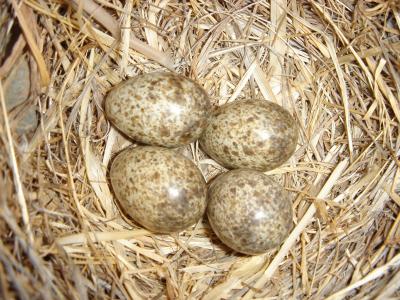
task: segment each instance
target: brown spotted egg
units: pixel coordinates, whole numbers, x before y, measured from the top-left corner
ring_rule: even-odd
[[[173,73],[163,72],[157,72],[140,75],[124,81],[109,92],[105,102],[105,108],[108,119],[124,134],[140,143],[168,147],[176,147],[188,144],[199,138],[207,123],[210,103],[207,94],[201,86],[190,79]]]
[[[139,224],[152,231],[164,233],[181,231],[197,222],[205,212],[207,188],[201,172],[191,160],[170,149],[153,146],[140,146],[136,148],[130,147],[118,154],[111,165],[110,176],[112,187],[122,209]]]
[[[264,171],[273,169],[279,166],[289,159],[294,152],[297,144],[298,136],[298,132],[296,124],[289,112],[279,105],[268,101],[256,100],[242,100],[233,102],[222,106],[218,108],[210,119],[200,141],[203,150],[215,160],[228,169],[247,168]]]
[[[288,235],[292,227],[292,207],[291,202],[285,190],[268,176],[259,171],[247,169],[237,169],[224,173],[219,176],[211,183],[208,194],[208,201],[207,214],[211,227],[222,242],[234,250],[241,253],[253,255],[260,254],[278,246]]]

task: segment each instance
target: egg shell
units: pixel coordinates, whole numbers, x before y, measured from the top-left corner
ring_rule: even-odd
[[[138,223],[151,231],[164,233],[181,231],[197,222],[205,212],[207,188],[201,172],[191,160],[170,149],[153,146],[130,147],[118,154],[112,163],[110,171],[110,178],[113,190],[123,210]]]
[[[207,94],[202,87],[191,79],[173,73],[163,72],[156,72],[136,76],[121,83],[110,91],[105,102],[105,109],[108,119],[124,134],[140,143],[168,147],[176,147],[188,144],[198,139],[205,128],[209,114],[210,102]]]
[[[216,109],[211,118],[202,136],[199,141],[202,148],[207,154],[223,166],[229,169],[244,168],[248,168],[263,171],[274,169],[287,161],[294,152],[297,144],[298,136],[298,132],[296,124],[289,112],[279,105],[268,101],[258,100],[240,100],[222,106]]]
[[[238,252],[246,254],[255,255],[263,253],[278,246],[288,235],[292,227],[292,205],[287,193],[282,187],[268,176],[256,170],[236,169],[225,173],[219,176],[211,183],[208,194],[208,204],[207,211],[208,219],[212,228],[221,241],[229,247]]]

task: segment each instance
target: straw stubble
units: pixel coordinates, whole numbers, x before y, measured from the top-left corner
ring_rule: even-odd
[[[399,10],[392,1],[356,2],[237,1],[134,1],[130,3],[86,0],[77,3],[42,0],[28,0],[21,7],[15,2],[0,11],[2,28],[11,28],[17,23],[21,29],[6,55],[0,55],[1,83],[21,56],[27,54],[34,83],[29,96],[41,120],[38,128],[20,138],[13,129],[14,111],[2,109],[0,150],[1,176],[0,219],[0,275],[0,299],[22,298],[133,299],[157,298],[196,299],[278,298],[383,299],[398,296],[394,283],[399,269],[399,156],[400,82],[398,71],[400,20]],[[214,106],[242,99],[255,98],[279,103],[294,116],[301,134],[293,157],[282,166],[267,173],[288,190],[293,202],[295,228],[280,247],[261,256],[249,257],[233,253],[217,240],[206,220],[177,235],[154,234],[134,225],[119,212],[109,188],[108,165],[116,153],[132,143],[109,126],[104,116],[103,103],[107,91],[128,76],[172,69],[195,80],[207,90]],[[196,143],[181,151],[195,161],[208,181],[224,169],[203,153]],[[12,31],[1,30],[0,38],[9,41]],[[29,27],[22,19],[28,14],[32,23]]]

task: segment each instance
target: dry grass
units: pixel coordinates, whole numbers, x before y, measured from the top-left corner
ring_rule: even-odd
[[[7,53],[5,47],[0,47],[1,152],[0,203],[0,298],[7,299],[230,299],[399,299],[400,241],[400,163],[398,158],[400,154],[400,7],[397,1],[354,1],[350,0],[302,1],[273,0],[269,1],[185,1],[168,0],[112,2],[101,0],[62,1],[42,0],[11,1],[0,4],[0,46],[10,38],[12,25],[18,23],[21,33]],[[107,183],[107,166],[114,154],[131,143],[117,133],[104,118],[103,103],[107,90],[128,76],[168,68],[195,79],[209,91],[214,105],[251,97],[270,100],[281,104],[293,113],[301,130],[300,142],[294,156],[281,168],[268,172],[292,192],[295,228],[281,248],[260,256],[248,257],[231,252],[218,241],[205,220],[179,235],[155,235],[130,223],[117,209]],[[4,81],[17,59],[27,52],[31,67],[31,97],[40,117],[40,123],[34,132],[18,136],[12,113],[5,108]],[[196,143],[182,150],[194,160],[208,179],[224,170],[202,153]]]

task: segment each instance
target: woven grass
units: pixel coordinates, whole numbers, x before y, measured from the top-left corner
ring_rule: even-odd
[[[400,265],[400,169],[400,72],[400,7],[398,1],[310,1],[180,1],[172,0],[136,1],[99,1],[12,0],[0,3],[0,98],[1,102],[0,143],[0,299],[356,299],[399,299]],[[214,106],[244,98],[258,98],[277,102],[289,110],[296,119],[301,135],[296,152],[286,164],[270,172],[292,195],[295,227],[281,247],[259,256],[238,255],[221,244],[211,230],[205,219],[189,229],[176,235],[156,235],[135,225],[118,211],[108,186],[107,167],[114,154],[132,143],[113,129],[104,117],[103,102],[108,90],[125,78],[146,72],[168,69],[198,80],[209,93]],[[31,72],[29,108],[37,111],[39,122],[32,131],[17,133],[14,112],[5,107],[6,78],[23,55],[28,59]],[[224,171],[217,163],[206,157],[196,143],[181,150],[197,164],[207,180]]]

